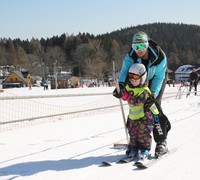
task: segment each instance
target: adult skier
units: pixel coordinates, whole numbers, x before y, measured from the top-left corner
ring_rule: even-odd
[[[157,156],[165,154],[168,151],[167,146],[167,134],[171,127],[170,123],[168,119],[162,111],[161,106],[161,101],[166,84],[167,76],[166,78],[167,72],[167,58],[164,52],[157,43],[148,37],[146,33],[140,31],[133,36],[132,46],[130,52],[126,54],[125,58],[124,58],[122,66],[119,77],[119,82],[120,92],[118,92],[116,88],[113,92],[113,95],[118,98],[121,98],[123,94],[123,91],[127,83],[128,78],[127,78],[129,68],[135,63],[142,63],[146,67],[147,73],[148,86],[151,90],[152,94],[146,102],[146,106],[150,106],[155,103],[160,112],[159,119],[155,119],[155,124],[153,132],[155,143],[156,141],[155,155]],[[127,150],[127,154],[130,153],[130,145]]]
[[[197,95],[197,89],[198,81],[199,79],[198,74],[195,68],[193,68],[191,74],[190,72],[189,79],[190,83],[189,92],[188,94],[189,96],[192,89],[193,86],[195,90],[195,95]]]

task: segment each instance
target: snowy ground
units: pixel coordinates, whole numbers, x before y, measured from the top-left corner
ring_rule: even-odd
[[[192,94],[187,98],[183,96],[179,99],[175,99],[178,87],[170,87],[166,86],[165,96],[173,96],[163,100],[162,105],[164,111],[170,120],[172,125],[172,129],[169,133],[168,138],[168,145],[169,149],[177,148],[176,152],[167,157],[145,170],[137,170],[132,163],[121,165],[118,164],[111,167],[100,167],[100,162],[104,160],[113,160],[124,155],[125,150],[117,150],[112,148],[113,143],[125,139],[122,116],[119,108],[115,110],[109,111],[87,116],[71,119],[65,119],[51,123],[40,124],[30,127],[16,129],[0,133],[0,180],[9,180],[13,179],[20,180],[42,180],[46,179],[51,180],[119,180],[124,179],[129,180],[138,179],[145,180],[149,179],[156,180],[200,180],[200,154],[198,151],[200,148],[200,96],[195,96]],[[59,90],[50,90],[45,92],[34,88],[32,92],[25,89],[19,89],[7,90],[15,94],[42,94],[47,93],[51,94],[56,92],[62,94],[67,91]],[[85,92],[91,91],[112,92],[113,88],[85,88],[77,90],[69,90],[70,92],[74,91]],[[155,144],[153,141],[151,154],[154,153]],[[124,112],[127,114],[127,107]],[[71,101],[65,103],[74,103]]]

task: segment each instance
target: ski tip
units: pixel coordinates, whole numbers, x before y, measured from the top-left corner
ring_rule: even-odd
[[[120,164],[127,163],[130,161],[123,159],[120,160],[116,163]]]
[[[105,167],[110,166],[112,166],[111,163],[110,163],[106,161],[102,161],[101,164],[101,166]]]
[[[148,167],[142,164],[139,164],[135,166],[138,168],[141,169],[147,169]]]
[[[147,166],[141,162],[135,162],[134,165],[135,166],[140,169],[147,169],[149,167]]]

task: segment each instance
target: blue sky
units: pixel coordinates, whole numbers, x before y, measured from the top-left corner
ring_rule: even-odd
[[[12,39],[19,38],[23,40],[34,38],[48,38],[65,33],[69,35],[73,34],[76,35],[80,32],[87,32],[95,35],[109,33],[113,31],[132,26],[135,26],[150,23],[160,22],[193,24],[200,25],[200,13],[199,9],[200,5],[200,0],[183,0],[179,1],[171,0],[164,1],[160,0],[143,0],[139,1],[131,0],[0,0],[0,38],[10,38]]]

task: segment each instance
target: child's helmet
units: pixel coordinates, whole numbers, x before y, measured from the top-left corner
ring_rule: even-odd
[[[147,76],[147,74],[146,69],[144,65],[140,63],[137,63],[133,64],[129,69],[129,73],[128,71],[129,75],[128,73],[129,78],[133,77],[134,75],[138,75],[141,79],[141,83],[139,84],[144,84],[146,80]]]

